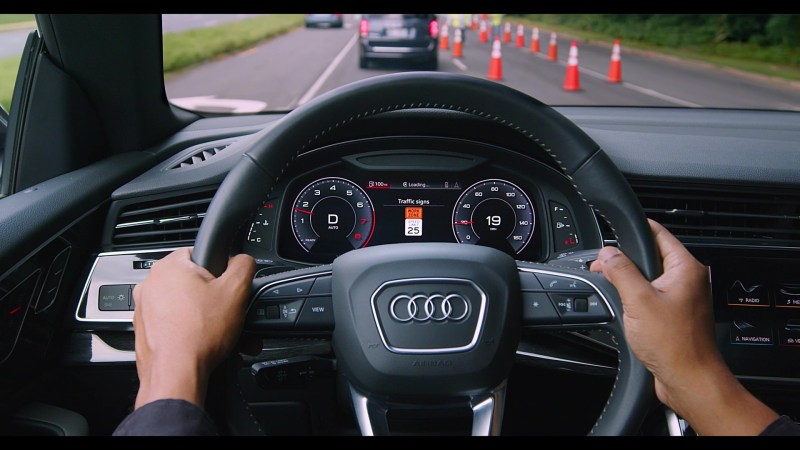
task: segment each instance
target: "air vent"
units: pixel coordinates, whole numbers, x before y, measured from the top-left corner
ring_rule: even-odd
[[[193,166],[205,162],[223,151],[231,145],[230,143],[221,145],[204,147],[193,153],[188,157],[174,164],[167,169],[170,170]]]
[[[633,187],[647,216],[661,223],[683,241],[733,243],[749,243],[761,245],[797,245],[800,241],[800,194],[796,191],[769,189],[739,189],[731,187],[676,185],[634,185]]]
[[[116,248],[143,247],[158,246],[162,247],[191,245],[194,241],[203,218],[214,194],[213,190],[176,197],[173,197],[128,205],[123,208],[118,216],[112,237],[112,243]]]

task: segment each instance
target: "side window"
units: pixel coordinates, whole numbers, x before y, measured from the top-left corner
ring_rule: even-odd
[[[12,98],[23,51],[29,34],[37,28],[34,14],[0,14],[0,186],[6,186],[9,177],[6,151],[8,147],[7,138],[8,138],[9,114],[13,106]],[[0,197],[2,197],[2,191],[0,191]]]

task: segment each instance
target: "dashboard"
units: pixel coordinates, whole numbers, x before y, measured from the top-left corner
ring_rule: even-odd
[[[350,250],[385,244],[413,242],[452,242],[496,248],[519,260],[543,262],[552,256],[586,248],[597,248],[601,241],[598,226],[591,211],[564,177],[549,166],[499,147],[489,148],[484,144],[443,139],[431,140],[377,139],[326,149],[324,158],[308,155],[297,160],[298,170],[270,194],[254,214],[242,243],[242,250],[261,260],[279,259],[302,264],[323,264]],[[383,148],[364,152],[365,148]]]

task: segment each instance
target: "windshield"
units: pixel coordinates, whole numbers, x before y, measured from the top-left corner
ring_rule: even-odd
[[[800,111],[800,14],[715,14],[695,15],[663,14],[574,14],[570,15],[498,14],[175,14],[163,15],[165,84],[169,100],[179,107],[209,113],[252,113],[291,110],[336,87],[365,78],[401,71],[424,70],[463,74],[491,80],[517,89],[547,104],[556,106],[579,105],[738,108]]]

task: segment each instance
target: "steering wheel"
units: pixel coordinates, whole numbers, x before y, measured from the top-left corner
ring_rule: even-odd
[[[331,264],[258,278],[253,283],[254,301],[269,290],[301,281],[316,280],[314,285],[328,290],[318,300],[331,302],[333,314],[332,344],[337,357],[337,369],[346,380],[360,429],[363,435],[388,434],[387,412],[398,405],[468,405],[473,411],[472,433],[476,435],[500,434],[506,380],[511,369],[522,327],[530,324],[567,330],[604,329],[618,336],[619,366],[610,396],[590,435],[621,435],[635,433],[653,399],[653,379],[624,340],[621,300],[615,288],[600,274],[520,261],[492,248],[452,243],[408,243],[361,248],[340,256]],[[209,207],[198,234],[193,253],[194,261],[217,276],[224,272],[234,238],[242,224],[261,203],[293,160],[320,138],[353,121],[389,111],[430,108],[462,112],[500,123],[526,136],[552,157],[585,201],[608,220],[621,248],[650,280],[661,274],[660,259],[644,214],[626,179],[599,146],[571,121],[538,100],[500,84],[468,76],[433,72],[411,72],[373,77],[338,88],[292,111],[274,127],[233,144],[246,147],[242,158],[224,180]],[[541,315],[540,297],[549,295],[561,318],[552,319]]]

